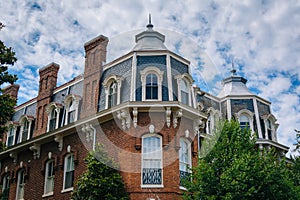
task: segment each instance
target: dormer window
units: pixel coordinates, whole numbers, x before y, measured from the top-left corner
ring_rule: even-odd
[[[158,98],[158,83],[157,76],[155,74],[151,73],[146,76],[146,92],[145,96],[146,95],[145,99],[148,100],[157,100]]]
[[[103,85],[105,89],[106,99],[105,109],[107,109],[117,105],[120,104],[121,98],[121,89],[123,78],[119,76],[115,75],[110,75],[112,76],[108,76],[103,82]]]
[[[215,108],[210,107],[207,112],[208,114],[208,118],[206,124],[206,133],[210,134],[214,134],[213,133],[215,130],[220,119],[221,115],[220,111],[213,109]]]
[[[109,108],[114,106],[117,105],[117,82],[115,81],[113,81],[110,86],[109,90],[108,99],[108,106]]]
[[[243,109],[239,111],[236,115],[236,117],[239,121],[240,127],[242,130],[246,129],[250,129],[253,135],[254,131],[253,122],[253,120],[254,113],[253,113],[250,111],[246,109]]]
[[[52,131],[58,128],[59,126],[59,121],[60,111],[62,107],[62,105],[54,102],[52,102],[46,106],[46,111],[48,115],[47,132]]]
[[[142,88],[142,101],[152,100],[157,101],[162,101],[162,88],[163,74],[164,72],[159,70],[157,67],[148,67],[146,68],[140,72],[141,76]]]
[[[73,122],[75,121],[76,107],[72,99],[69,103],[68,108],[69,108],[68,113],[68,124]]]
[[[181,83],[180,87],[181,91],[181,102],[187,105],[189,105],[189,89],[187,84],[185,80],[182,80]]]
[[[192,106],[191,91],[191,86],[193,82],[194,82],[192,78],[189,74],[185,73],[185,74],[175,76],[175,79],[177,79],[178,91],[178,100],[182,103],[189,106]]]
[[[77,95],[75,95],[71,94],[67,96],[64,102],[66,107],[66,114],[65,121],[65,125],[68,124],[72,123],[78,119],[78,112],[79,102],[81,98]]]
[[[51,131],[55,129],[56,127],[57,115],[57,113],[54,108],[51,112],[50,116],[49,125],[49,131]]]
[[[11,124],[12,125],[9,125],[7,136],[6,145],[8,147],[14,145],[15,138],[17,127]]]
[[[32,120],[33,122],[33,117],[25,115],[23,115],[20,119],[20,123],[21,127],[20,132],[20,137],[18,139],[17,143],[25,141],[30,139],[31,130]]]
[[[276,131],[279,125],[279,124],[276,123],[277,119],[271,114],[266,115],[262,116],[262,118],[264,121],[264,128],[265,132],[263,134],[263,138],[271,140],[277,141],[276,135]]]

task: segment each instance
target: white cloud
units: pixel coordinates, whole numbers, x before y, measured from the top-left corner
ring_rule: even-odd
[[[0,20],[6,24],[6,28],[0,31],[1,40],[13,47],[17,54],[18,60],[17,65],[12,68],[13,72],[20,74],[25,73],[24,77],[20,76],[18,83],[21,84],[20,95],[24,101],[36,96],[37,90],[32,91],[31,87],[37,82],[33,77],[38,77],[38,69],[52,62],[60,63],[59,85],[82,73],[84,65],[84,51],[83,44],[98,35],[102,34],[110,38],[108,57],[108,62],[132,49],[133,45],[135,30],[144,29],[147,22],[148,13],[152,13],[152,20],[155,28],[167,32],[166,44],[172,50],[176,50],[173,41],[178,41],[179,37],[171,32],[176,31],[186,37],[182,42],[193,41],[188,43],[182,43],[179,50],[180,54],[192,62],[192,71],[195,80],[205,81],[209,89],[217,94],[221,84],[215,82],[217,78],[228,76],[231,67],[230,60],[233,56],[239,74],[244,74],[248,80],[248,86],[273,103],[274,113],[281,125],[279,129],[280,140],[285,144],[289,144],[293,134],[293,128],[300,128],[299,116],[300,72],[300,59],[299,55],[300,47],[300,2],[296,0],[258,1],[247,0],[243,1],[229,2],[224,0],[218,1],[179,0],[174,2],[154,0],[132,1],[107,0],[103,1],[95,0],[82,1],[78,0],[48,1],[20,1],[12,0],[0,5]],[[201,55],[207,65],[199,70],[197,62],[197,48],[201,48]],[[291,81],[292,77],[299,79]]]

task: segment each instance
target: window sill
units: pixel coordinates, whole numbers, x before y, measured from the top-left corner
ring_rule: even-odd
[[[49,197],[49,196],[53,196],[54,193],[52,192],[45,194],[42,195],[42,198]]]
[[[141,188],[164,188],[164,185],[160,184],[162,185],[141,185]]]
[[[65,189],[64,189],[60,192],[63,193],[73,191],[73,187]]]

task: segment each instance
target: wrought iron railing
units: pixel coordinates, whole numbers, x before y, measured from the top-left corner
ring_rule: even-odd
[[[162,169],[160,168],[143,168],[143,179],[142,181],[144,185],[158,185],[162,184]]]
[[[190,178],[191,173],[185,171],[181,171],[180,169],[180,186],[183,186],[184,184],[184,180],[189,180]]]

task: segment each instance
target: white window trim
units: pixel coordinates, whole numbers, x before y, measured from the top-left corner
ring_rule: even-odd
[[[191,149],[192,151],[191,146],[191,141],[189,140],[185,137],[180,137],[180,143],[182,139],[184,141],[187,143],[188,147],[188,157],[189,161],[188,164],[189,166],[187,167],[191,168],[192,166],[192,158]],[[181,147],[180,145],[180,149],[178,153],[179,159],[179,172],[180,170],[180,157]],[[183,190],[186,190],[186,188],[180,185],[179,184],[179,188]],[[188,172],[191,173],[191,171],[192,170],[188,169]]]
[[[55,111],[57,115],[55,127],[56,130],[58,127],[60,122],[59,121],[60,111],[62,107],[63,106],[54,102],[52,102],[46,106],[46,112],[48,116],[47,125],[47,132],[49,132],[50,127],[51,113],[54,108],[55,110]]]
[[[195,96],[193,95],[192,94],[192,88],[193,90],[192,86],[194,81],[191,76],[190,74],[184,73],[185,74],[175,76],[174,78],[177,80],[178,92],[178,101],[181,102],[182,102],[181,93],[181,81],[185,81],[187,83],[188,87],[188,106],[192,106],[192,96]]]
[[[49,165],[50,162],[53,162],[53,172],[54,170],[54,161],[52,158],[50,161],[49,159],[46,163],[45,174],[44,189],[44,193],[42,197],[49,196],[53,195],[54,190],[54,186],[53,189],[53,191],[51,192],[46,193],[48,192],[46,192],[47,184]],[[53,177],[53,182],[54,180],[54,175]]]
[[[265,133],[265,138],[269,140],[270,140],[269,135],[268,137],[268,133],[267,120],[270,120],[271,124],[272,138],[272,140],[277,142],[277,136],[276,132],[279,125],[280,124],[276,123],[277,120],[273,114],[270,114],[262,116],[262,118],[264,121],[265,132],[264,135]]]
[[[250,131],[251,129],[251,135],[255,134],[254,133],[254,127],[253,123],[254,121],[253,119],[254,113],[250,111],[247,109],[243,109],[241,110],[237,113],[235,115],[239,122],[241,116],[244,115],[247,117],[248,117],[249,121]]]
[[[102,84],[104,86],[105,92],[105,109],[108,109],[108,103],[109,103],[108,101],[110,85],[115,81],[117,82],[117,105],[119,105],[121,101],[121,90],[122,82],[124,79],[123,77],[115,75],[111,75],[107,77],[106,77]]]
[[[66,171],[67,167],[67,158],[71,156],[73,156],[73,163],[74,162],[74,158],[74,154],[70,153],[68,154],[64,157],[64,171],[63,184],[63,188],[61,192],[62,193],[66,192],[73,191],[73,187],[67,188],[65,188]],[[74,167],[74,174],[75,172],[75,166]],[[72,164],[76,165],[75,164],[75,163]]]
[[[27,120],[28,122],[28,131],[26,140],[29,140],[30,138],[31,128],[33,120],[33,117],[29,117],[28,115],[23,115],[21,116],[19,121],[20,121],[21,128],[20,129],[19,141],[17,143],[23,142],[22,141],[22,139],[24,127],[24,120]]]
[[[141,71],[140,71],[142,86],[142,101],[162,101],[162,86],[163,76],[164,72],[158,69],[157,67],[151,66],[152,67],[148,67]],[[157,76],[158,80],[158,99],[146,99],[146,78],[148,74],[155,74]]]
[[[6,124],[6,125],[8,128],[8,130],[5,145],[6,143],[7,148],[8,146],[8,138],[10,133],[10,129],[12,128],[14,129],[13,136],[13,141],[11,146],[15,145],[16,131],[17,133],[18,124],[20,123],[15,122],[15,123],[11,121]]]
[[[17,177],[17,181],[16,196],[16,200],[23,200],[24,198],[24,195],[23,197],[22,199],[20,199],[18,198],[20,191],[20,182],[21,172],[23,172],[23,181],[25,182],[25,176],[24,172],[25,174],[25,169],[22,169],[18,171]],[[25,183],[24,183],[23,188],[23,192],[24,192],[25,192],[25,188],[24,187]],[[25,194],[23,193],[23,195]]]
[[[164,187],[163,182],[163,154],[162,143],[162,139],[163,139],[161,135],[154,133],[148,133],[150,134],[146,134],[142,136],[142,151],[141,168],[141,188],[162,188]],[[144,162],[143,164],[144,156],[143,149],[144,143],[144,139],[150,137],[154,137],[152,136],[157,137],[160,139],[161,161],[161,172],[162,170],[161,176],[162,180],[161,184],[157,185],[156,185],[146,184],[148,185],[143,184],[143,172]]]
[[[221,113],[220,111],[215,109],[212,107],[210,107],[207,111],[208,115],[209,113],[209,118],[211,119],[210,122],[210,128],[208,122],[209,120],[207,120],[206,125],[206,133],[209,134],[213,134],[215,130],[216,126],[219,121],[221,118]],[[218,121],[215,121],[216,118]],[[209,131],[210,129],[211,131],[211,132]]]
[[[66,109],[65,107],[66,111],[65,118],[65,123],[63,124],[67,125],[68,124],[69,110],[70,109],[69,105],[72,100],[75,107],[76,107],[75,112],[75,117],[74,121],[77,121],[78,120],[79,106],[79,102],[81,98],[80,96],[72,94],[70,94],[65,98],[64,102]]]

